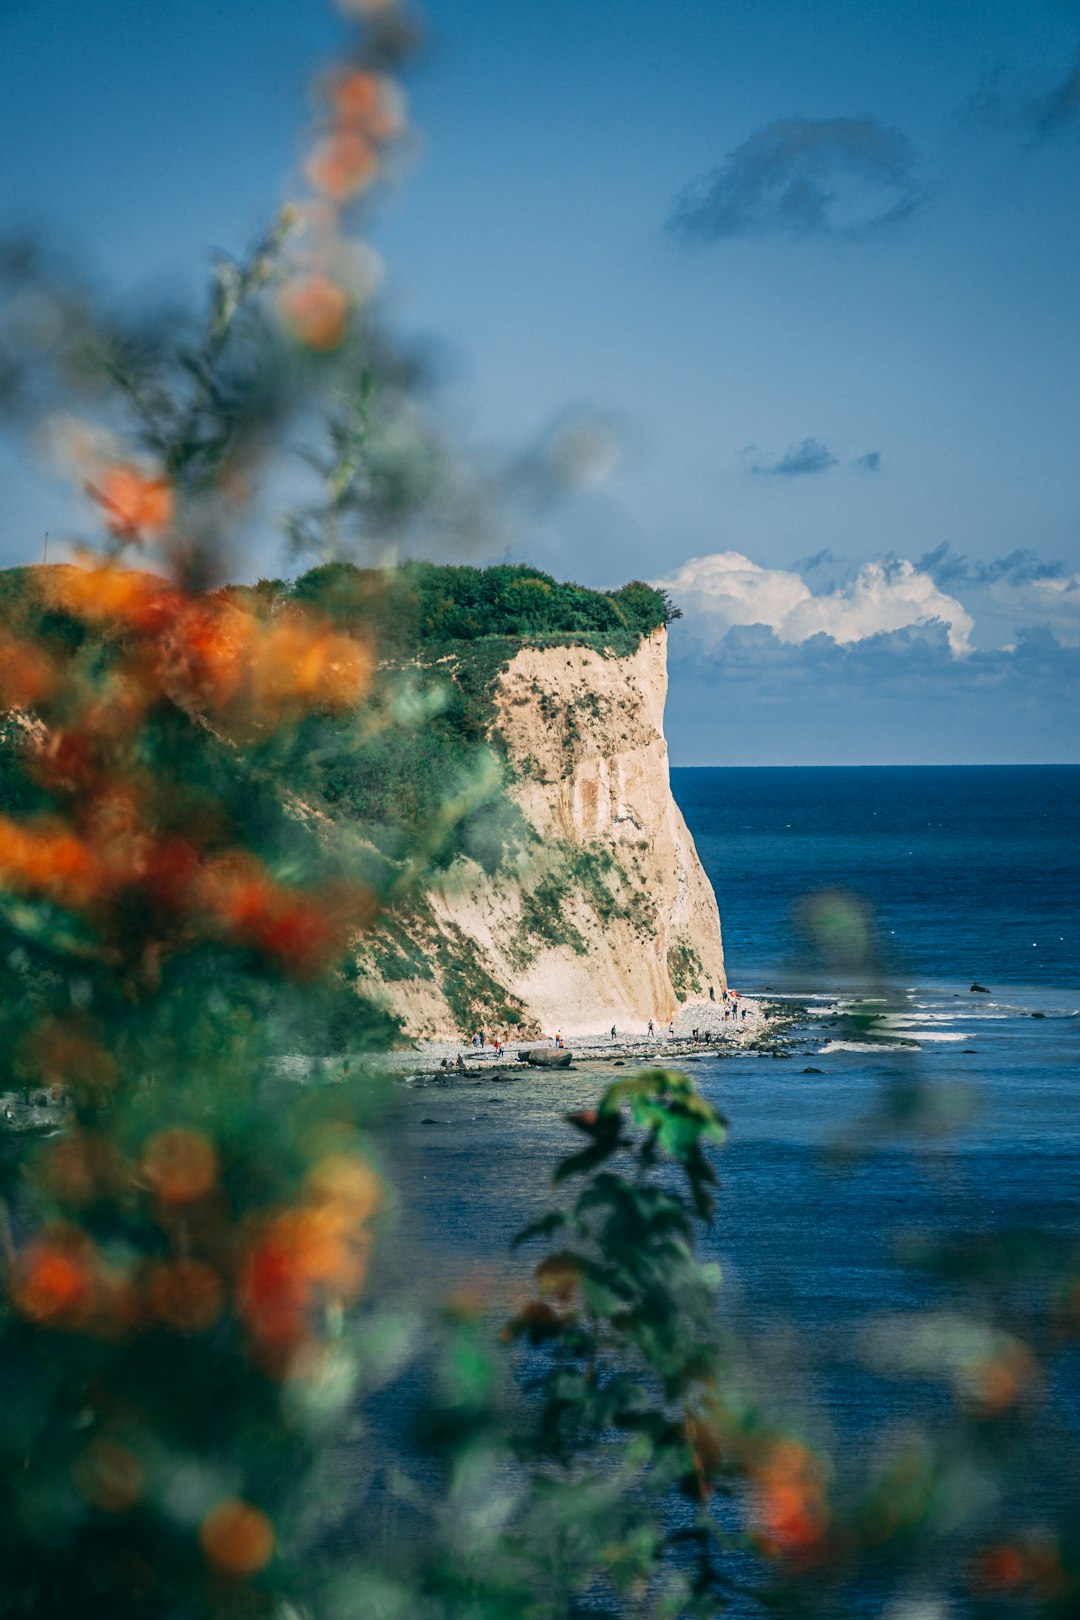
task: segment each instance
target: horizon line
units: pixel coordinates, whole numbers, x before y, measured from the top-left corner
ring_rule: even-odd
[[[1039,769],[1080,768],[1080,760],[1051,760],[1046,761],[916,762],[818,762],[814,763],[766,762],[719,763],[709,762],[669,762],[670,769],[803,769],[807,770],[830,769]]]

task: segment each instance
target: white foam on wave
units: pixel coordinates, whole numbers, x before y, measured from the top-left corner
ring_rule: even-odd
[[[975,1021],[996,1020],[1005,1020],[1009,1015],[1005,1012],[985,1012],[966,1008],[961,1011],[940,1011],[918,1005],[908,1012],[882,1015],[882,1022],[890,1027],[905,1027],[916,1023],[945,1024],[967,1023]]]
[[[838,1052],[869,1053],[889,1053],[911,1051],[910,1047],[883,1042],[831,1041],[818,1050],[817,1055],[827,1055]]]
[[[972,1034],[961,1032],[930,1031],[912,1028],[905,1031],[909,1038],[922,1042],[960,1042],[975,1038]]]

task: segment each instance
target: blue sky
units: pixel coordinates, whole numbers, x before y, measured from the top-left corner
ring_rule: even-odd
[[[598,421],[611,431],[590,481],[558,506],[504,530],[466,560],[512,555],[598,586],[637,576],[669,582],[686,616],[672,630],[671,749],[677,763],[1078,759],[1077,664],[1080,639],[1080,319],[1080,4],[1065,0],[753,0],[432,0],[430,47],[409,84],[418,148],[406,186],[385,201],[372,234],[389,267],[386,314],[402,331],[429,340],[443,379],[439,409],[470,442],[508,452]],[[238,253],[291,189],[310,78],[341,37],[332,8],[318,1],[0,0],[5,219],[47,225],[118,289],[195,292],[210,246]],[[0,453],[9,498],[3,562],[33,557],[41,531],[70,521],[61,487],[29,475],[19,452]]]

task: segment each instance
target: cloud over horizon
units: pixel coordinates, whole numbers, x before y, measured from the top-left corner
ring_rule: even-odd
[[[940,590],[931,576],[907,560],[863,563],[852,580],[815,594],[798,571],[761,567],[739,552],[730,551],[692,559],[655,584],[669,592],[681,609],[691,636],[703,652],[716,649],[734,627],[765,626],[783,643],[800,644],[820,635],[844,646],[886,633],[928,625],[944,625],[951,654],[959,658],[969,653],[974,621],[959,601]]]
[[[736,625],[709,655],[678,639],[679,623],[673,629],[673,674],[666,730],[675,764],[835,764],[958,763],[1071,761],[1078,758],[1076,727],[1062,694],[1080,691],[1080,648],[1062,647],[1048,630],[1026,630],[1012,648],[975,649],[962,659],[953,655],[944,625],[935,622],[892,631],[843,645],[822,634],[798,644],[780,641],[773,629]]]
[[[1080,695],[1080,574],[1023,549],[997,559],[971,562],[945,545],[918,562],[888,558],[862,565],[823,549],[789,568],[763,568],[736,551],[692,559],[660,581],[684,612],[672,631],[672,681],[668,734],[673,759],[681,763],[951,763],[1068,761],[1080,758],[1074,714]],[[944,573],[963,581],[963,603],[940,587]],[[731,732],[731,715],[753,719]],[[973,642],[976,616],[983,641]]]
[[[674,234],[689,242],[706,243],[752,232],[858,238],[873,234],[909,217],[919,207],[924,193],[915,178],[915,151],[902,131],[886,128],[867,116],[811,120],[797,116],[773,120],[728,154],[720,166],[689,184],[677,199],[667,224]]]

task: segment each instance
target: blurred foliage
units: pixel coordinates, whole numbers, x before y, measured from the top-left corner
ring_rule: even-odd
[[[935,1383],[941,1416],[849,1464],[834,1457],[717,1312],[718,1272],[695,1254],[712,1209],[724,1123],[683,1074],[657,1068],[623,1079],[571,1120],[582,1145],[555,1170],[555,1204],[518,1239],[545,1249],[515,1307],[476,1289],[427,1298],[381,1238],[408,1219],[407,1188],[394,1189],[376,1128],[388,1080],[375,1057],[396,1032],[354,992],[348,947],[422,892],[431,868],[463,849],[491,871],[522,830],[502,807],[490,691],[511,647],[571,640],[620,653],[675,615],[663,595],[640,583],[607,594],[559,584],[530,568],[354,567],[342,553],[360,539],[378,552],[454,538],[476,518],[482,485],[419,410],[423,368],[388,340],[373,314],[374,256],[343,225],[388,174],[407,129],[398,77],[419,32],[397,0],[341,0],[356,29],[351,52],[324,77],[305,172],[310,189],[242,263],[220,261],[204,320],[108,309],[81,278],[24,243],[3,255],[0,401],[72,477],[93,512],[97,545],[61,565],[0,575],[0,1267],[0,1616],[23,1617],[547,1620],[576,1615],[702,1616],[770,1610],[820,1616],[1073,1615],[1080,1607],[1074,1438],[1080,1251],[1071,1237],[1033,1232],[909,1244],[906,1259],[934,1280],[935,1305],[870,1326],[859,1354],[881,1376]],[[278,457],[323,414],[326,450],[308,454],[316,485],[283,519],[294,546],[324,560],[295,582],[223,587],[244,532],[263,520]],[[834,894],[807,908],[806,934],[842,970],[872,972],[873,928],[857,900]],[[914,1082],[889,1096],[867,1131],[918,1131],[948,1123]],[[402,972],[423,974],[416,939],[390,919],[378,947]],[[463,1009],[477,993],[466,949],[442,942]],[[583,449],[564,434],[559,457],[581,475]],[[602,867],[577,874],[621,906]],[[313,1077],[297,1053],[336,1052]]]

